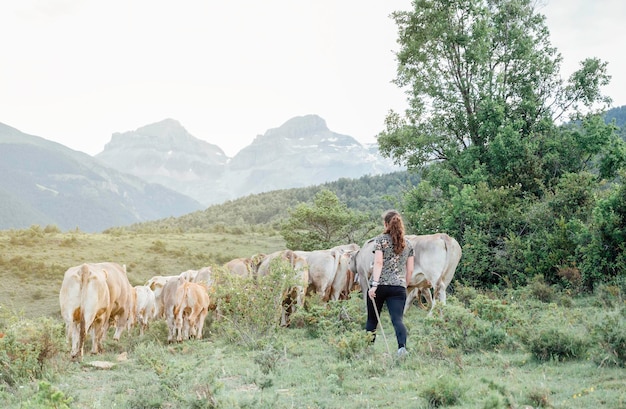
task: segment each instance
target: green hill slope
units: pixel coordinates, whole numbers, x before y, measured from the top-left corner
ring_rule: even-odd
[[[312,203],[315,196],[321,189],[327,189],[335,193],[348,208],[378,217],[386,209],[399,206],[404,192],[420,183],[418,174],[406,172],[397,172],[388,174],[375,176],[365,176],[358,179],[344,179],[311,187],[287,189],[251,195],[217,205],[213,205],[202,211],[198,211],[182,216],[135,224],[128,228],[134,231],[161,231],[196,232],[216,229],[243,228],[253,226],[264,228],[276,228],[279,222],[289,216],[289,210],[301,203]]]

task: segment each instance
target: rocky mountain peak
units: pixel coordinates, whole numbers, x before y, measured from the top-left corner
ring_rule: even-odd
[[[176,120],[169,118],[164,120],[138,128],[134,131],[129,131],[121,133],[117,132],[113,134],[110,142],[105,145],[104,152],[133,149],[146,149],[151,151],[166,152],[174,151],[194,154],[199,152],[212,155],[217,154],[225,157],[223,150],[217,146],[196,138],[192,135]]]
[[[312,134],[319,133],[330,132],[324,119],[316,115],[312,114],[310,115],[300,116],[292,118],[285,122],[284,124],[277,128],[273,128],[268,130],[265,135],[270,137],[276,135],[289,139],[295,139]]]
[[[193,198],[206,205],[215,204],[250,194],[285,188],[308,186],[333,181],[343,177],[357,178],[367,174],[380,174],[397,170],[391,162],[380,157],[377,151],[365,147],[352,137],[336,133],[327,128],[326,121],[317,115],[305,115],[292,118],[276,128],[272,128],[256,138],[232,158],[228,159],[220,148],[192,136],[177,121],[169,119],[140,128],[134,131],[114,134],[112,140],[97,157],[110,166],[154,183],[159,183]]]

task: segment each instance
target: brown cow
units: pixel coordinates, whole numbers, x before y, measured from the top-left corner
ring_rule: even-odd
[[[174,308],[175,323],[174,323],[176,339],[179,342],[192,336],[197,339],[202,338],[202,333],[205,319],[208,313],[209,306],[210,302],[207,288],[204,284],[184,282],[178,286],[176,293],[176,304]]]
[[[89,264],[94,267],[106,271],[107,275],[106,281],[109,289],[111,309],[109,320],[109,324],[114,323],[116,328],[113,338],[118,342],[124,329],[128,328],[134,323],[135,311],[135,302],[133,289],[127,277],[126,269],[119,264],[111,262]]]

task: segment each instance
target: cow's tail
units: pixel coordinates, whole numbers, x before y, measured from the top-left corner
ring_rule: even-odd
[[[86,264],[82,264],[80,272],[81,281],[80,298],[80,305],[79,309],[74,312],[74,319],[79,321],[79,348],[78,353],[82,356],[82,352],[85,341],[86,333],[85,310],[84,306],[86,301],[88,284],[90,273],[89,266]]]
[[[439,295],[443,286],[444,280],[450,273],[452,270],[456,269],[456,265],[453,265],[453,261],[455,256],[455,250],[454,245],[453,238],[446,234],[440,234],[444,242],[444,246],[446,250],[446,259],[443,271],[438,280],[435,286],[433,295],[434,299],[439,299]]]

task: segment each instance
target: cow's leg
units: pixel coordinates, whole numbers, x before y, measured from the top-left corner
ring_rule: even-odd
[[[447,289],[445,285],[446,284],[440,283],[436,292],[436,298],[445,305],[447,296],[446,295]]]
[[[429,310],[428,315],[432,315],[432,313],[434,309],[435,304],[435,300],[432,295],[431,290],[430,288],[425,288],[423,291],[424,298],[426,299],[427,306],[430,306]]]
[[[78,322],[73,322],[68,325],[68,329],[69,339],[71,343],[71,356],[72,360],[78,360],[82,359],[83,354],[83,350],[84,334],[81,338],[80,323]]]
[[[416,297],[417,292],[418,294],[418,290],[417,288],[413,288],[410,292],[407,293],[403,314],[406,314],[410,307],[413,301]]]
[[[116,330],[114,334],[113,339],[118,342],[120,338],[123,331],[131,322],[129,318],[129,313],[123,309],[122,309],[120,314],[117,317],[116,326]]]

